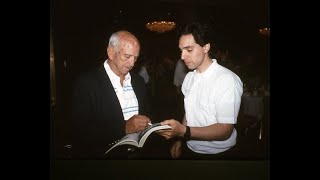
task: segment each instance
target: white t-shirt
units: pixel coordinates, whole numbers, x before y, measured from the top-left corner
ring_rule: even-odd
[[[216,59],[213,59],[213,63],[209,66],[205,72],[197,73],[195,69],[187,74],[182,85],[182,92],[184,95],[184,104],[185,108],[187,125],[191,127],[202,127],[211,125],[217,123],[225,123],[236,124],[238,114],[240,107],[243,90],[243,85],[241,80],[235,73],[217,63]],[[236,139],[237,133],[235,128],[228,140],[222,141],[207,141],[191,140],[187,142],[188,147],[192,150],[198,153],[209,154],[214,154],[228,150],[230,148],[236,144]]]

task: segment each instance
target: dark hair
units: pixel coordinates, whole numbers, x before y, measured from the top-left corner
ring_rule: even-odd
[[[212,26],[206,23],[202,24],[198,22],[194,22],[189,24],[188,24],[182,29],[180,33],[180,38],[183,34],[184,35],[192,34],[194,38],[195,42],[201,46],[203,46],[209,43],[210,43],[210,49],[208,53],[210,58],[214,57],[213,56],[213,49],[215,48],[216,44],[216,36],[214,31],[213,30]]]

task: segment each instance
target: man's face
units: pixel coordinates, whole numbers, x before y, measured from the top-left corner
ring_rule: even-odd
[[[203,47],[196,43],[192,34],[187,34],[189,35],[182,35],[179,40],[179,48],[181,51],[181,58],[189,69],[195,69],[199,67],[203,62],[205,57],[205,52],[206,52]]]
[[[114,47],[112,51],[112,58],[110,58],[115,67],[115,69],[113,69],[117,75],[121,76],[125,76],[133,67],[139,55],[140,48],[139,44],[135,41],[131,39],[123,39],[118,48]]]

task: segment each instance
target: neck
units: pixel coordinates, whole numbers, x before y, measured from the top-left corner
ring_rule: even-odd
[[[200,66],[196,69],[198,73],[202,73],[203,72],[213,63],[212,59],[211,59],[208,57],[206,57]]]
[[[119,72],[116,68],[114,64],[113,64],[111,60],[108,60],[107,62],[110,68],[120,79],[120,83],[123,87],[123,82],[125,78],[125,76],[120,73]]]

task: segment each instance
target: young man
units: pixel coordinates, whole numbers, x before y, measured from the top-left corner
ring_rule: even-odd
[[[234,73],[228,69],[218,64],[217,60],[212,57],[211,52],[215,45],[209,41],[216,40],[210,36],[212,33],[208,25],[196,23],[193,23],[186,26],[182,32],[179,41],[179,47],[181,51],[181,58],[190,71],[186,76],[182,85],[182,91],[184,99],[185,114],[181,124],[175,119],[165,120],[160,123],[172,126],[172,131],[162,131],[158,133],[168,139],[178,137],[171,148],[171,155],[173,158],[192,159],[214,159],[223,154],[227,154],[228,150],[236,144],[237,133],[234,124],[236,124],[241,101],[241,97],[243,92],[243,86],[239,77]]]

